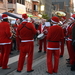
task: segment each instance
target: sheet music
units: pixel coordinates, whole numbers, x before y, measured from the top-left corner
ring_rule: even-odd
[[[48,27],[52,26],[51,25],[50,22],[45,22],[45,26]]]

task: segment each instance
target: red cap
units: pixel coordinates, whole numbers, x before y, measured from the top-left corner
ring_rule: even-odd
[[[66,17],[64,16],[61,17],[63,18],[61,19],[66,20]]]
[[[59,18],[55,16],[51,18],[51,21],[54,23],[59,23]]]
[[[20,20],[18,19],[17,17],[16,21]]]
[[[28,17],[27,14],[22,14],[22,18],[25,19],[29,18]]]
[[[3,14],[2,17],[2,19],[4,19],[8,18],[8,15],[7,14]]]

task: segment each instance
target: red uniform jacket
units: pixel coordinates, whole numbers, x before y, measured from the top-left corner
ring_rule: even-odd
[[[0,25],[0,43],[7,43],[11,42],[10,36],[11,38],[10,28],[10,24],[7,22],[1,22]]]
[[[42,29],[42,24],[40,24],[38,28],[38,29],[41,34],[43,30]]]
[[[13,26],[15,32],[16,32],[18,27],[20,26],[16,24]]]
[[[35,37],[34,36],[37,32],[33,24],[28,22],[22,22],[19,26],[17,30],[17,37],[18,37],[22,40],[31,40]],[[25,24],[25,25],[24,26],[24,24]]]
[[[67,31],[66,34],[67,37],[69,38],[67,39],[72,41],[72,28],[75,24],[74,22],[73,24],[69,25],[66,30]]]
[[[44,25],[40,24],[38,28],[39,32],[42,33],[42,32],[46,35],[48,34],[44,32],[44,30],[48,30],[48,28]]]
[[[64,40],[64,35],[63,30],[60,26],[56,25],[50,27],[48,32],[47,39],[49,41],[54,41],[52,42],[48,42],[48,47],[51,48],[59,48],[59,43],[63,38]]]

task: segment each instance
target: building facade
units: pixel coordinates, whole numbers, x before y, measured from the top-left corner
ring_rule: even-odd
[[[73,0],[52,0],[52,3],[55,7],[57,12],[58,10],[63,11],[67,13],[73,13],[74,12],[73,7]]]
[[[55,9],[55,11],[59,10],[69,13],[73,13],[74,12],[73,9],[74,5],[73,7],[73,0],[0,0],[0,13],[7,12],[15,13],[20,14],[27,13],[32,15],[37,16],[40,14],[46,14],[50,17],[51,17],[53,12],[54,12]]]
[[[50,17],[52,16],[52,0],[40,0],[40,7],[41,5],[40,13],[43,14],[47,14],[49,18]],[[43,10],[42,11],[42,9],[43,9]]]
[[[0,13],[2,13],[8,11],[7,8],[7,0],[0,0]]]
[[[39,4],[40,4],[38,0],[32,0],[32,13],[33,15],[38,16],[39,12]]]
[[[11,12],[11,11],[15,13],[21,14],[26,13],[30,15],[30,16],[33,15],[38,16],[38,4],[39,4],[38,0],[8,0],[8,9],[9,11],[7,12]]]

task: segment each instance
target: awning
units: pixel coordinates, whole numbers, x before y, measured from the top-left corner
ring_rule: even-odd
[[[32,17],[34,15],[28,14],[27,13],[28,17]]]
[[[39,19],[39,17],[37,16],[32,16],[33,19]]]
[[[9,19],[15,20],[15,18],[8,16],[8,20]],[[2,19],[2,13],[0,13],[0,19]]]
[[[17,14],[6,12],[5,12],[1,14],[6,14],[11,17],[20,19],[21,20],[22,20],[21,16],[20,16]]]

